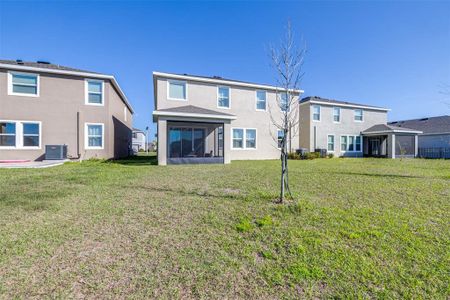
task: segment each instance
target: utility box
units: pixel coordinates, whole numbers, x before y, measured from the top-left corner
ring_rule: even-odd
[[[62,160],[67,158],[67,145],[46,145],[45,148],[45,160]]]

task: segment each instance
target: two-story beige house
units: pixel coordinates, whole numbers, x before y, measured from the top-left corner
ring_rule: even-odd
[[[281,92],[280,88],[273,86],[226,79],[219,77],[207,77],[166,73],[154,72],[153,76],[155,109],[153,113],[153,119],[157,124],[158,161],[159,165],[190,163],[228,163],[232,160],[271,159],[276,159],[280,157],[279,144],[282,134],[271,120],[280,120],[282,116],[278,99],[286,99],[286,94]],[[287,138],[289,148],[294,150],[298,148],[298,135],[293,135]],[[303,91],[292,91],[297,98]],[[293,110],[299,109],[296,105]]]
[[[389,109],[380,107],[335,100],[318,97],[307,97],[300,100],[299,145],[307,151],[312,152],[318,149],[325,149],[328,153],[332,153],[337,156],[354,157],[370,156],[375,157],[417,157],[417,135],[422,132],[411,129],[387,125],[387,113]]]
[[[68,159],[111,158],[128,156],[131,146],[132,118],[133,110],[116,80],[113,76],[61,66],[44,62],[29,62],[5,60],[0,60],[0,161],[25,160],[42,160],[46,158],[46,145],[65,145]]]

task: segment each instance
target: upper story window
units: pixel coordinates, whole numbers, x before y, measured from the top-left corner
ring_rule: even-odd
[[[230,87],[220,86],[218,87],[217,100],[217,106],[220,108],[230,108]]]
[[[284,92],[279,95],[280,99],[280,108],[282,112],[286,112],[289,108],[289,103],[288,94]]]
[[[168,99],[171,100],[181,100],[186,101],[187,99],[187,83],[184,81],[169,80],[168,83]]]
[[[363,121],[363,110],[361,109],[355,109],[354,112],[354,120],[357,121]]]
[[[313,110],[313,121],[320,121],[321,115],[320,117],[321,112],[321,108],[320,105],[314,105],[312,106]]]
[[[28,96],[35,97],[39,96],[39,75],[27,73],[9,72],[8,75],[8,95]]]
[[[338,107],[333,107],[333,121],[337,123],[341,122],[340,121],[340,108]]]
[[[85,104],[92,105],[98,105],[103,106],[104,104],[104,82],[100,80],[96,80],[86,79],[85,83],[86,87],[86,89]]]
[[[256,91],[256,110],[266,111],[266,91]]]
[[[85,143],[85,148],[88,149],[103,149],[104,141],[104,125],[100,123],[86,123],[85,132],[86,136]]]

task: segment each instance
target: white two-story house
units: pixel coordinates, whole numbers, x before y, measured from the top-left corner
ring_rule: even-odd
[[[153,119],[157,124],[158,163],[162,165],[188,163],[228,163],[232,160],[263,159],[276,159],[280,157],[279,142],[282,133],[273,124],[272,119],[280,119],[282,114],[276,97],[286,98],[278,87],[226,79],[219,77],[206,77],[155,72],[153,76],[155,108],[153,114]],[[298,135],[288,137],[288,145],[293,151],[298,148]],[[293,91],[297,98],[304,91]],[[297,105],[291,109],[298,109]]]

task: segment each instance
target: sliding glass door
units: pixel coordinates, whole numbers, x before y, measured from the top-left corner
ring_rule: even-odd
[[[169,139],[168,143],[169,147],[169,158],[188,157],[204,157],[205,153],[205,130],[201,128],[171,127],[169,130]]]

